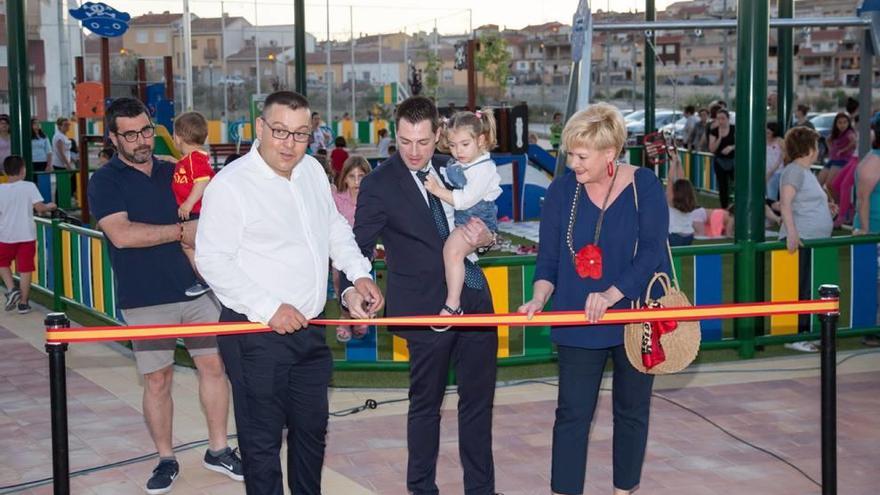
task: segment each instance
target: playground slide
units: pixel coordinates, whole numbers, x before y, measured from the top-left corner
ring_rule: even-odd
[[[531,160],[529,155],[493,155],[501,181],[502,194],[496,199],[499,219],[506,217],[514,221],[534,220],[540,217],[541,207],[544,197],[552,179],[552,175],[548,173],[544,165],[539,164]]]
[[[529,144],[527,150],[528,158],[541,169],[553,176],[555,172],[556,164],[556,158],[540,146],[535,144]]]
[[[181,158],[181,154],[174,144],[172,137],[167,128],[163,125],[157,125],[155,137],[154,141],[155,145],[154,152],[155,155],[167,155],[175,157],[177,159]]]

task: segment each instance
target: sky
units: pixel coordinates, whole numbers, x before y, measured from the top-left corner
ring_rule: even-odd
[[[423,0],[330,0],[330,37],[334,39],[348,39],[352,26],[355,35],[405,31],[409,33],[433,30],[435,19],[440,33],[456,34],[468,32],[471,21],[474,27],[490,23],[513,28],[557,20],[569,25],[579,0],[447,0],[440,2],[427,2]],[[258,24],[293,24],[293,0],[224,0],[222,9],[230,15],[244,16],[254,24],[256,2],[256,19]],[[103,0],[110,5],[126,9],[133,16],[150,12],[182,12],[183,1],[141,0],[126,5],[118,0]],[[323,0],[306,0],[306,29],[320,41],[327,38],[327,4]],[[644,0],[596,0],[591,2],[592,10],[630,11],[643,9]],[[221,13],[221,2],[217,0],[190,0],[190,11],[201,17],[218,17]],[[656,0],[657,8],[661,10],[676,0]],[[353,15],[353,24],[350,20],[350,10]]]

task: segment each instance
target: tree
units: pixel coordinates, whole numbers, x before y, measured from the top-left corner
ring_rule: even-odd
[[[437,91],[439,86],[441,61],[438,55],[431,51],[426,52],[426,66],[424,70],[423,79],[425,87],[429,95],[436,99],[437,97]]]
[[[498,88],[499,98],[506,92],[508,79],[510,71],[511,56],[507,49],[507,44],[506,40],[494,34],[485,34],[480,37],[480,47],[475,56],[475,63],[477,70],[483,73],[485,77],[496,84]]]

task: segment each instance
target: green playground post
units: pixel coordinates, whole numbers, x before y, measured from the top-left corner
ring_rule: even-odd
[[[656,34],[652,29],[645,33],[646,38],[644,58],[644,110],[645,122],[644,131],[645,135],[655,131],[655,117],[654,113],[656,104],[656,93],[655,88],[656,84],[655,63],[655,53],[653,48]],[[646,0],[645,16],[645,20],[651,22],[656,20],[656,9],[654,0]],[[589,63],[589,56],[587,56],[587,63]],[[612,33],[606,33],[608,37]]]
[[[735,272],[734,289],[736,302],[751,302],[763,300],[763,257],[756,254],[755,245],[764,241],[764,209],[766,136],[767,64],[769,29],[769,17],[768,0],[738,0],[737,35],[736,111],[738,124],[735,130],[736,155],[735,176],[735,242],[743,247],[735,256]],[[742,357],[749,358],[754,356],[754,337],[760,324],[757,318],[740,318],[734,322],[735,337],[744,343],[739,351]]]
[[[780,133],[784,135],[791,123],[794,91],[793,42],[793,28],[778,28],[777,57],[777,121]],[[794,18],[794,0],[779,0],[779,18]]]
[[[30,122],[30,100],[28,92],[28,64],[25,15],[26,16],[26,0],[7,0],[6,5],[6,20],[9,92],[11,153],[23,157],[26,164],[26,180],[33,180],[33,173]]]

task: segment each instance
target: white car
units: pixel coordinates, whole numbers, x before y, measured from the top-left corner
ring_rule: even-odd
[[[680,113],[670,110],[659,110],[654,113],[655,121],[655,127],[659,129],[668,124],[674,123],[676,121],[680,119]],[[644,118],[634,121],[628,122],[626,126],[628,135],[641,135],[645,134],[645,123]]]

